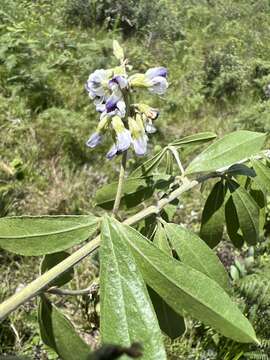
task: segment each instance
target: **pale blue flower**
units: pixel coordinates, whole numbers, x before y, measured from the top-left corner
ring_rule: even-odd
[[[108,71],[103,69],[98,69],[100,70],[95,70],[89,77],[85,87],[89,94],[90,98],[94,99],[97,97],[105,97],[105,93],[104,82],[105,84],[107,80],[108,82]]]
[[[150,68],[145,74],[146,79],[147,83],[147,88],[148,86],[149,91],[159,95],[163,95],[166,91],[168,87],[168,83],[166,79],[168,74],[168,72],[166,68],[162,67],[157,67],[153,68]]]
[[[117,147],[115,143],[107,153],[106,156],[110,161],[114,156],[118,155],[117,154]]]
[[[147,152],[147,145],[148,139],[147,135],[143,134],[140,137],[133,139],[132,143],[133,143],[134,150],[137,156],[144,156]]]
[[[109,116],[119,115],[121,118],[124,118],[126,113],[126,106],[124,101],[120,92],[115,92],[108,98],[105,104],[106,112]]]
[[[109,88],[113,91],[114,91],[120,88],[122,90],[128,87],[128,81],[125,77],[120,75],[115,75],[109,82]]]
[[[101,143],[102,139],[102,137],[100,133],[96,132],[92,134],[86,143],[87,146],[91,148],[94,148]]]

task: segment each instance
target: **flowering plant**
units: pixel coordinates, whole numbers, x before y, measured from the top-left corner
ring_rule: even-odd
[[[5,250],[27,256],[43,256],[40,276],[0,305],[0,321],[34,296],[39,298],[38,317],[41,337],[44,343],[53,349],[64,360],[111,359],[124,355],[146,359],[167,359],[162,333],[172,338],[183,335],[186,328],[185,315],[189,315],[212,327],[221,334],[236,341],[245,343],[258,342],[252,325],[230,298],[230,278],[213,249],[222,240],[226,224],[227,236],[237,248],[241,248],[243,244],[254,245],[259,241],[264,224],[263,216],[266,205],[265,197],[270,188],[269,150],[263,150],[267,134],[245,131],[233,132],[214,142],[196,155],[184,166],[180,156],[182,148],[200,146],[215,139],[215,134],[207,132],[192,135],[173,141],[165,146],[126,177],[126,164],[127,152],[132,146],[136,155],[141,156],[147,153],[148,134],[155,132],[155,120],[160,112],[147,104],[133,102],[135,92],[144,88],[155,94],[163,95],[168,87],[167,70],[163,67],[150,68],[144,74],[138,73],[127,76],[128,63],[119,44],[114,41],[114,53],[120,64],[117,68],[106,70],[97,70],[89,76],[86,88],[100,115],[97,127],[86,143],[91,148],[98,146],[106,133],[113,139],[113,145],[106,155],[109,160],[119,154],[122,158],[118,182],[104,185],[96,194],[96,205],[113,213],[97,217],[90,214],[77,216],[6,217],[0,219],[0,246]],[[53,303],[49,295],[68,296],[88,296],[91,302],[93,293],[98,291],[100,296],[100,329],[102,348],[96,352],[92,352],[89,345],[76,332],[70,321]],[[185,227],[172,222],[183,194],[206,182],[211,185],[215,181],[203,208],[199,236]],[[100,269],[99,276],[87,289],[71,290],[67,285],[74,275],[71,268],[96,251],[99,252]],[[70,254],[65,251],[85,241],[83,245]]]

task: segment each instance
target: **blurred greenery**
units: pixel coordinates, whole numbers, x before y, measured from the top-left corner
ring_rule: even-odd
[[[27,214],[77,214],[93,212],[93,200],[95,189],[115,178],[118,170],[118,160],[112,162],[103,160],[106,143],[93,152],[84,145],[96,125],[98,117],[84,89],[84,84],[91,72],[97,68],[106,68],[116,63],[112,56],[112,40],[117,38],[126,50],[130,63],[135,70],[143,71],[149,67],[160,65],[168,67],[170,87],[167,95],[162,98],[155,98],[150,105],[160,108],[161,114],[157,121],[158,133],[151,137],[150,154],[158,150],[165,142],[201,131],[216,131],[219,135],[237,128],[270,132],[270,49],[269,40],[270,2],[266,0],[178,0],[159,0],[152,2],[140,0],[0,0],[0,120],[1,136],[0,177],[0,216]],[[11,354],[17,352],[43,359],[54,359],[54,355],[42,346],[39,339],[34,309],[36,303],[32,302],[15,314],[0,327],[0,351]],[[190,322],[187,334],[177,342],[168,343],[169,359],[232,359],[239,353],[251,352],[255,349],[238,349],[237,344],[227,344],[223,338],[217,342],[214,333],[198,324]],[[38,261],[0,252],[0,300],[12,293],[18,286],[31,280],[38,272]],[[71,312],[76,313],[76,321],[86,338],[95,343],[97,335],[97,309],[84,298],[59,301]],[[192,205],[186,208],[187,217],[186,222],[198,227],[198,217],[193,215],[200,207],[199,200],[190,198]],[[93,271],[88,262],[76,270],[82,275],[78,281],[81,287],[88,286]],[[258,260],[249,272],[268,272],[270,258],[268,248],[262,260]],[[130,157],[128,167],[133,168],[139,160]],[[237,301],[241,302],[245,293],[236,291]],[[257,312],[254,318],[262,316]]]

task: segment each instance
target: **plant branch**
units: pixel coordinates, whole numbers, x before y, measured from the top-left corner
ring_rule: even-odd
[[[119,176],[117,191],[113,209],[112,214],[113,212],[113,216],[116,216],[119,209],[120,204],[121,200],[124,182],[125,175],[126,169],[127,155],[127,151],[128,150],[124,151],[122,155],[121,166]]]
[[[63,296],[75,296],[86,295],[90,295],[97,292],[99,287],[99,284],[97,283],[93,283],[88,287],[84,289],[73,290],[67,289],[63,289],[55,287],[52,287],[47,290],[48,293]]]
[[[75,266],[78,263],[95,251],[100,246],[100,236],[98,236],[87,243],[67,258],[33,281],[17,293],[16,293],[6,300],[0,305],[0,322],[5,319],[8,315],[30,299],[38,295],[43,291],[46,290],[51,283],[64,272]],[[195,180],[190,180],[186,178],[183,183],[166,197],[162,199],[155,205],[149,206],[149,207],[126,219],[123,223],[131,226],[153,214],[157,214],[168,204],[179,197],[184,193],[190,190],[209,178],[220,176],[215,172],[201,177]],[[269,151],[264,151],[260,157],[269,156]],[[241,163],[248,161],[250,159],[244,159]],[[225,171],[225,168],[218,171]],[[230,164],[227,169],[231,166]]]

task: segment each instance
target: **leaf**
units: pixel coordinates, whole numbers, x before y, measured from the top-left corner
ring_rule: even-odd
[[[122,206],[124,203],[127,208],[136,206],[148,198],[152,196],[155,190],[165,188],[173,181],[172,177],[168,175],[161,176],[151,176],[140,178],[130,178],[125,181],[123,188],[121,204]],[[118,186],[118,182],[113,182],[113,183],[105,185],[101,188],[97,190],[95,198],[96,203],[95,205],[101,207],[105,209],[112,209],[114,202]]]
[[[200,232],[200,236],[207,244],[209,247],[214,248],[222,239],[225,219],[224,208],[224,201],[226,190],[224,185],[222,181],[215,184],[206,201],[203,211],[202,215]]]
[[[239,233],[240,229],[240,227],[237,213],[233,200],[232,196],[230,196],[226,203],[225,208],[225,216],[227,232],[229,237],[231,241],[235,247],[240,248],[242,247],[244,243],[244,239],[242,235],[242,234]]]
[[[190,174],[194,173],[203,172],[215,171],[249,157],[258,153],[261,149],[265,142],[266,134],[256,132],[252,132],[244,130],[240,130],[229,134],[225,136],[221,139],[213,143],[194,159],[189,165],[186,170],[186,174]]]
[[[159,222],[157,225],[157,227],[153,241],[154,244],[160,249],[169,255],[173,254],[172,253],[172,252],[169,242],[168,242],[166,233],[163,227]]]
[[[91,215],[82,215],[80,216],[36,216],[8,217],[0,218],[0,246],[4,249],[21,255],[32,256],[44,255],[65,250],[84,241],[93,235],[98,226],[98,218]]]
[[[101,335],[103,343],[107,343],[118,344],[122,346],[129,346],[134,342],[138,342],[142,344],[144,348],[144,353],[142,359],[148,360],[153,359],[166,359],[166,356],[161,334],[158,324],[156,316],[153,310],[147,290],[129,247],[118,230],[116,220],[105,217],[102,223],[100,258],[101,263],[100,278],[101,318]]]
[[[170,145],[177,146],[177,147],[179,146],[198,143],[201,143],[213,140],[215,137],[216,139],[216,134],[212,132],[204,132],[200,133],[188,136],[178,140],[173,141]]]
[[[154,169],[158,168],[157,167],[160,163],[166,152],[166,149],[163,149],[160,151],[151,158],[138,167],[132,172],[130,176],[134,178],[143,177],[148,175],[152,173]]]
[[[200,272],[190,267],[167,255],[156,247],[155,245],[132,228],[114,220],[116,230],[122,241],[128,244],[132,250],[133,254],[146,283],[163,298],[166,303],[179,314],[187,313],[197,319],[214,328],[225,336],[240,342],[257,342],[256,336],[254,330],[249,322],[243,315],[227,294],[216,282]]]
[[[252,197],[247,191],[246,189],[240,186],[234,181],[229,181],[229,187],[232,194],[233,202],[235,206],[239,222],[240,228],[242,232],[244,240],[250,245],[255,245],[259,238],[259,208],[258,206]]]
[[[229,280],[228,275],[224,267],[217,256],[205,243],[205,242],[192,232],[176,224],[169,223],[163,225],[166,232],[167,236],[169,240],[176,252],[181,261],[185,264],[201,272],[209,277],[218,283],[225,291],[229,292]]]
[[[256,180],[260,186],[264,191],[270,192],[270,168],[266,166],[260,161],[256,160],[252,160],[252,164],[257,175]]]
[[[51,254],[45,255],[44,259],[42,261],[40,270],[42,275],[44,273],[62,261],[67,258],[70,254],[66,252],[58,252]],[[51,286],[55,286],[60,287],[64,285],[73,279],[74,273],[74,269],[72,268],[66,272],[59,277],[53,282],[49,285]]]
[[[124,59],[124,53],[123,49],[120,45],[117,40],[113,40],[113,53],[116,58],[117,59],[121,61],[125,60]]]
[[[235,164],[231,166],[224,172],[227,174],[235,176],[238,175],[242,175],[250,177],[252,177],[252,178],[256,176],[256,174],[254,170],[243,164]]]
[[[185,332],[186,328],[184,318],[178,314],[168,305],[166,303],[154,290],[149,287],[148,291],[158,319],[159,325],[162,331],[172,339],[174,339],[180,336]]]
[[[71,322],[43,295],[42,296],[39,303],[38,318],[42,341],[56,352],[62,360],[88,360],[91,350],[89,346],[82,340],[75,330]]]

